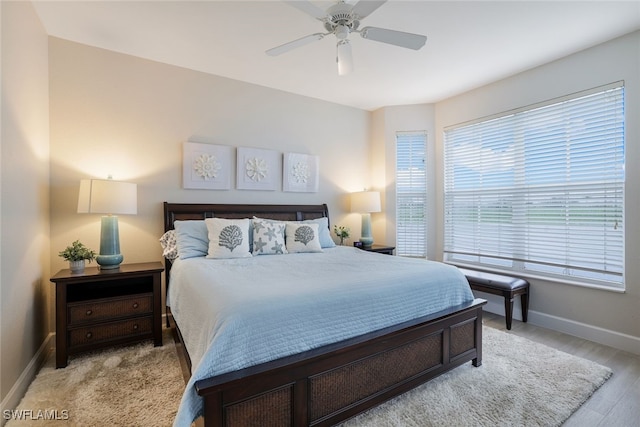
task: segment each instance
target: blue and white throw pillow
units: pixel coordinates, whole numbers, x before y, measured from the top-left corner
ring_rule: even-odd
[[[208,249],[207,258],[243,258],[252,256],[249,249],[249,231],[250,219],[244,219],[206,218],[205,222],[208,232],[209,244]]]
[[[323,252],[319,238],[319,227],[317,223],[302,223],[297,222],[293,223],[287,223],[285,232],[286,246],[289,253],[311,252]]]
[[[322,248],[328,248],[335,247],[336,245],[332,238],[327,217],[322,217],[317,219],[307,220],[301,221],[301,223],[316,223],[318,224],[320,244]]]
[[[285,254],[289,252],[286,250],[285,236],[286,222],[254,217],[252,221],[253,227],[253,255]]]

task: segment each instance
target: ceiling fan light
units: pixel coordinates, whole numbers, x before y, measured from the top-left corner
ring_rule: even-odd
[[[340,40],[345,40],[348,36],[350,32],[349,28],[347,26],[343,25],[338,25],[336,28],[334,33],[336,37]]]
[[[342,76],[350,73],[353,69],[353,64],[351,46],[348,39],[340,40],[337,44],[337,55],[338,75]]]

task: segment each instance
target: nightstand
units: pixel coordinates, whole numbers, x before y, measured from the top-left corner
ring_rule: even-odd
[[[83,273],[73,273],[68,269],[61,270],[50,279],[56,286],[56,368],[67,367],[68,355],[111,345],[136,342],[152,338],[155,346],[162,346],[161,297],[161,273],[164,269],[160,261],[151,263],[123,264],[116,270],[101,270],[97,267],[87,267]]]
[[[370,248],[366,248],[362,247],[361,249],[368,251],[373,252],[390,255],[393,255],[393,251],[395,250],[395,247],[380,245],[373,244]]]

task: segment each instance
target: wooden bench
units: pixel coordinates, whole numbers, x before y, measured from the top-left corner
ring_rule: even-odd
[[[522,315],[523,322],[527,322],[529,295],[529,284],[525,279],[504,275],[484,272],[462,268],[458,268],[466,277],[472,289],[479,291],[502,296],[504,297],[506,325],[507,329],[511,330],[513,311],[513,301],[515,296],[521,295]]]

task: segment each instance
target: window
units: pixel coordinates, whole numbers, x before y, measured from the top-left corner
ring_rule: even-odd
[[[427,236],[426,195],[426,132],[397,132],[396,137],[396,253],[401,256],[425,257]]]
[[[624,87],[621,82],[568,97],[445,130],[445,232],[444,253],[446,261],[516,271],[577,283],[623,289],[624,253]]]

